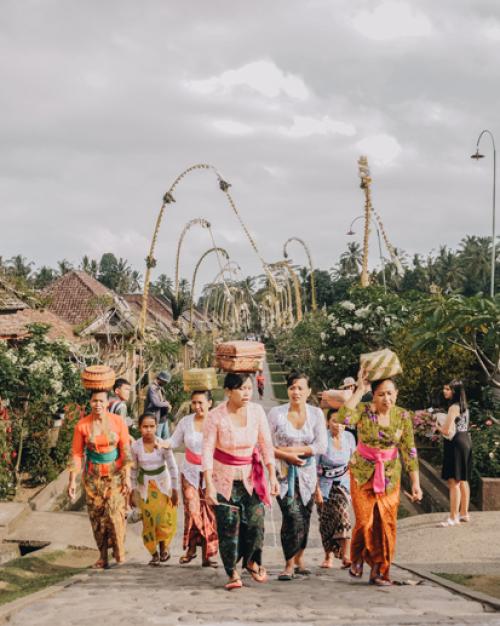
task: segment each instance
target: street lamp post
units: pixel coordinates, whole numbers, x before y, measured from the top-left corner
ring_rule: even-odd
[[[372,218],[371,220],[376,230],[377,234],[379,253],[381,264],[382,270],[383,284],[385,293],[387,293],[386,279],[385,270],[385,261],[383,255],[381,243],[380,231],[376,222]],[[352,236],[356,233],[353,230],[353,226],[356,221],[365,217],[365,215],[361,215],[353,219],[350,225],[349,229],[346,234],[349,236]]]
[[[496,149],[494,137],[491,131],[485,129],[480,134],[477,140],[476,151],[471,157],[473,159],[478,160],[485,157],[479,151],[480,142],[484,134],[489,135],[491,139],[493,148],[493,181],[492,204],[492,242],[491,265],[490,288],[490,296],[493,298],[495,294],[495,276],[496,254],[496,172]]]

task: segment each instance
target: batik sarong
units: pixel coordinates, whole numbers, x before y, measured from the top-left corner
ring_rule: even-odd
[[[338,558],[342,558],[341,550],[342,546],[339,540],[350,539],[352,529],[351,516],[351,502],[350,497],[345,488],[338,484],[333,483],[327,500],[326,498],[322,505],[318,505],[319,521],[319,528],[323,547],[326,552],[333,552],[334,556]]]
[[[262,561],[262,552],[264,540],[264,523],[265,507],[255,491],[250,495],[242,481],[234,481],[230,499],[228,500],[220,494],[217,495],[219,503],[215,508],[219,541],[219,550],[227,576],[232,576],[238,562],[242,558],[244,568],[249,561],[261,565]]]
[[[218,540],[215,514],[212,508],[207,505],[205,498],[205,491],[200,487],[197,489],[187,481],[185,477],[181,475],[184,510],[184,522],[183,545],[184,550],[189,549],[194,552],[197,546],[202,546],[202,560],[206,561],[217,554],[218,550]]]
[[[90,474],[85,474],[82,482],[85,494],[87,509],[95,540],[102,557],[106,554],[108,548],[112,548],[114,558],[118,561],[124,560],[125,554],[126,508],[126,499],[122,492],[122,476],[118,474],[106,476],[97,476]]]
[[[363,560],[371,567],[380,565],[380,574],[384,579],[389,579],[390,566],[393,559],[396,545],[397,515],[400,497],[400,483],[389,493],[374,494],[371,480],[359,486],[351,473],[351,495],[355,518],[355,526],[353,532],[351,546],[351,559],[353,563]]]
[[[143,527],[143,541],[146,548],[152,556],[157,552],[159,542],[164,542],[166,550],[168,548],[175,534],[177,527],[177,509],[172,503],[171,498],[161,492],[158,488],[154,480],[150,480],[148,486],[148,493],[145,501],[141,498],[139,504],[142,513]]]
[[[310,499],[307,505],[303,505],[297,480],[293,492],[293,496],[286,495],[277,499],[282,515],[282,522],[280,535],[283,552],[286,561],[292,558],[298,553],[306,548],[308,540],[310,526],[310,522],[313,506],[313,498]]]

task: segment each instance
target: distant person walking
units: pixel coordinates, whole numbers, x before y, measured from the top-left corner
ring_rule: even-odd
[[[443,457],[442,478],[447,481],[450,495],[450,516],[439,526],[446,527],[451,527],[463,522],[469,522],[470,481],[472,465],[472,442],[469,431],[469,413],[465,391],[462,381],[454,380],[443,386],[443,394],[448,406],[447,418],[442,426],[437,426],[437,430],[445,437],[443,443]],[[455,432],[451,439],[447,438],[452,434],[453,428]]]
[[[171,374],[167,371],[161,371],[156,377],[155,381],[149,385],[147,392],[145,406],[145,412],[154,414],[156,418],[157,426],[156,436],[162,439],[167,439],[170,435],[170,431],[168,422],[171,405],[165,397],[165,387],[171,380]]]
[[[259,398],[262,402],[264,396],[265,382],[265,377],[262,370],[259,370],[256,376],[257,391],[258,391]]]

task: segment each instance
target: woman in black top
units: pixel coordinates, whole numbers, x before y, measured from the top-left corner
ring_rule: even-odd
[[[470,522],[468,510],[469,506],[470,492],[469,482],[471,477],[472,461],[472,444],[469,432],[469,412],[463,383],[458,380],[453,380],[448,384],[444,385],[443,394],[448,404],[448,411],[447,418],[442,426],[436,427],[444,435],[442,479],[447,480],[450,494],[450,514],[447,520],[439,524],[444,527],[454,526],[461,522]],[[457,433],[450,439],[445,438],[452,433],[454,424]]]

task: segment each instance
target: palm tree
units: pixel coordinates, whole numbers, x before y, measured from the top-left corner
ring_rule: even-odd
[[[464,292],[469,295],[472,295],[479,292],[488,292],[491,269],[491,237],[481,237],[468,235],[460,242],[459,257],[465,277]]]
[[[347,250],[341,254],[338,264],[333,270],[333,274],[336,279],[358,277],[362,266],[362,250],[360,244],[356,242],[350,242],[347,246]]]
[[[12,277],[16,279],[20,279],[22,281],[28,281],[30,277],[32,269],[33,262],[28,262],[26,258],[19,254],[12,257],[7,261],[6,265],[8,274]]]
[[[66,259],[62,259],[64,260],[57,261],[58,271],[60,276],[62,276],[67,273],[73,269],[73,265],[68,261]]]

